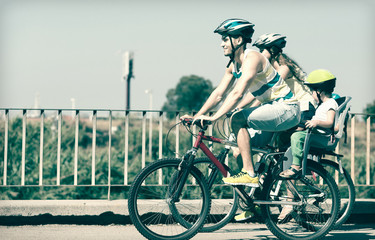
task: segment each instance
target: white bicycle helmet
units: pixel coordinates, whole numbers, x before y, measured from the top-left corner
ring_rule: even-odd
[[[286,44],[286,39],[285,41],[286,36],[276,33],[270,33],[268,34],[264,34],[259,37],[254,43],[253,46],[255,46],[260,49],[268,49],[275,46],[279,48],[280,49],[284,48]]]

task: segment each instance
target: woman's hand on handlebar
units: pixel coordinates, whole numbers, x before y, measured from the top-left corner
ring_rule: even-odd
[[[227,117],[229,118],[235,113],[242,110],[242,108],[236,108],[226,114]]]

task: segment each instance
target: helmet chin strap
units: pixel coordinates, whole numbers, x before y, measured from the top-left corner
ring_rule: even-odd
[[[228,68],[233,61],[234,61],[235,53],[240,47],[244,45],[244,43],[242,43],[235,48],[233,44],[232,37],[230,36],[228,36],[231,44],[232,49],[232,53],[230,55],[230,61],[228,63],[226,67]]]
[[[321,93],[317,91],[316,90],[317,97],[319,101],[318,105],[320,105],[322,102],[321,97]]]

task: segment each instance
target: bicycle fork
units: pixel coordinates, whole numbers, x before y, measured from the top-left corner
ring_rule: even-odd
[[[180,201],[180,197],[182,192],[182,190],[187,180],[189,174],[194,163],[194,159],[197,151],[197,149],[193,148],[187,152],[180,163],[176,172],[174,173],[175,177],[171,178],[173,179],[172,184],[173,184],[171,189],[170,190],[171,197],[167,200],[171,203],[175,203]]]

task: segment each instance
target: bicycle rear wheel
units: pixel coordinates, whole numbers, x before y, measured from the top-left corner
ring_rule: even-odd
[[[280,239],[296,240],[299,239],[319,239],[325,236],[333,227],[338,215],[340,200],[339,192],[336,184],[334,180],[320,164],[312,161],[308,161],[306,175],[304,178],[293,180],[282,180],[269,176],[265,182],[262,199],[269,201],[289,201],[294,204],[292,212],[283,220],[278,220],[282,208],[280,204],[266,205],[261,206],[262,213],[265,218],[265,223],[271,232]],[[293,189],[292,184],[298,192],[299,197],[292,197],[289,189]]]
[[[184,184],[181,194],[177,201],[173,201],[173,195],[177,185],[180,184],[178,171],[184,171],[179,168],[181,159],[165,159],[154,162],[142,170],[135,179],[130,189],[128,204],[130,218],[137,229],[143,236],[149,239],[165,240],[168,239],[187,239],[193,237],[200,229],[204,223],[210,209],[210,196],[207,184],[201,172],[197,168],[192,167],[187,180]],[[189,226],[179,224],[182,218]],[[195,179],[193,183],[188,179]]]
[[[340,192],[341,200],[339,215],[337,220],[335,224],[335,229],[338,229],[341,225],[345,223],[350,216],[352,212],[355,202],[355,188],[351,177],[348,171],[343,168],[343,173],[340,172],[339,165],[338,163],[330,160],[325,159],[321,159],[320,162],[330,175],[334,177],[337,184]]]
[[[212,232],[217,230],[223,227],[232,220],[237,211],[238,207],[238,196],[235,190],[230,186],[223,184],[222,180],[223,176],[219,170],[215,167],[210,159],[206,157],[202,157],[194,159],[194,166],[198,168],[203,174],[208,182],[211,194],[211,209],[209,214],[204,225],[199,232]]]

